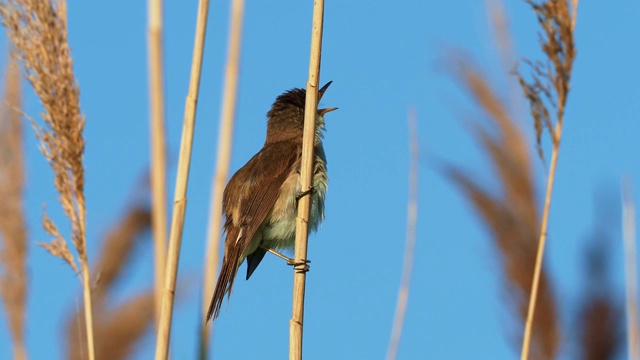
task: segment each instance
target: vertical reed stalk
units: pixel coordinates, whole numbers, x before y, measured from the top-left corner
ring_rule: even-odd
[[[166,255],[167,224],[166,177],[166,140],[164,122],[164,90],[163,67],[162,32],[163,0],[148,0],[148,48],[150,104],[151,170],[152,222],[154,257],[154,309],[156,328],[159,320]]]
[[[90,360],[95,360],[95,342],[94,335],[93,314],[93,310],[91,296],[91,287],[88,261],[85,259],[80,261],[82,272],[83,289],[84,309],[86,331],[87,338],[88,356]]]
[[[0,298],[4,308],[8,329],[12,338],[13,356],[14,360],[26,360],[27,356],[24,339],[28,284],[27,261],[27,225],[25,220],[24,195],[24,186],[25,182],[23,132],[21,109],[21,80],[19,64],[12,55],[6,70],[4,98],[0,106],[0,200],[0,274]]]
[[[562,129],[562,118],[560,118],[556,124],[553,136],[553,150],[550,165],[550,169],[547,180],[545,201],[542,218],[534,271],[534,275],[532,285],[526,321],[522,348],[521,359],[525,360],[529,358],[529,352],[532,329],[533,319],[535,312],[537,296],[540,280],[543,259],[547,236],[547,229],[552,193],[554,183]]]
[[[318,87],[320,71],[324,8],[324,0],[315,0],[313,10],[309,71],[306,87],[306,94],[301,162],[301,189],[305,191],[311,188],[315,127],[317,105]],[[298,203],[298,215],[296,219],[295,257],[296,263],[294,269],[292,317],[290,321],[290,337],[289,360],[302,360],[302,346],[306,273],[305,269],[307,256],[308,222],[311,194],[301,197]]]
[[[76,221],[77,235],[76,246],[81,267],[83,290],[83,298],[85,325],[87,340],[87,348],[89,360],[95,360],[95,346],[94,331],[93,308],[90,270],[86,245],[87,241],[86,236],[86,206],[83,188],[75,194],[75,205],[73,200],[72,205],[75,209],[75,213],[76,217],[71,217],[72,221]],[[66,37],[68,31],[67,12],[67,7],[66,0],[60,0],[58,11]],[[81,173],[79,180],[72,179],[71,182],[78,182],[84,185],[84,169],[81,164],[81,169],[78,169]],[[84,152],[84,139],[78,142],[78,149]],[[84,118],[81,118],[82,124],[82,130],[84,127]]]
[[[201,335],[200,359],[207,359],[209,340],[211,329],[206,323],[204,315],[208,310],[208,305],[214,288],[219,259],[220,242],[222,223],[222,198],[229,171],[232,145],[237,98],[243,18],[244,0],[231,0],[230,27],[222,104],[218,141],[217,160],[216,169],[212,183],[212,192],[210,204],[210,214],[207,241],[207,250],[205,258],[205,267],[202,304],[203,308]]]
[[[163,360],[168,358],[169,344],[178,266],[187,200],[186,196],[195,123],[196,108],[199,90],[209,4],[209,0],[199,0],[190,81],[189,90],[186,100],[181,143],[176,180],[170,237],[165,272],[165,283],[163,291],[161,310],[156,342],[155,360]]]
[[[409,166],[409,187],[407,217],[407,229],[405,250],[401,280],[401,285],[399,291],[390,341],[387,354],[387,360],[395,360],[397,357],[408,301],[413,263],[416,234],[418,207],[418,185],[419,163],[419,145],[417,120],[415,111],[411,111],[408,118],[409,132],[409,153],[410,157]]]
[[[541,47],[547,58],[546,65],[539,63],[533,66],[535,72],[533,82],[528,83],[519,75],[521,85],[525,94],[530,102],[531,112],[534,117],[539,150],[542,155],[540,139],[543,127],[547,129],[550,133],[552,145],[552,154],[547,182],[545,202],[540,229],[537,253],[522,346],[521,359],[525,360],[529,358],[529,350],[538,292],[540,277],[546,244],[548,221],[551,201],[562,131],[565,108],[570,87],[570,81],[573,63],[576,53],[574,42],[574,34],[577,12],[578,0],[549,0],[540,4],[530,0],[525,1],[531,5],[546,36],[541,38]],[[550,115],[549,102],[551,107],[555,108],[555,124],[553,127]],[[541,82],[541,78],[546,80],[546,85]],[[550,89],[554,91],[553,96]]]
[[[625,261],[626,293],[626,314],[628,359],[640,359],[640,348],[638,330],[638,308],[637,269],[636,246],[636,234],[635,223],[636,219],[635,204],[633,200],[630,180],[626,179],[622,185],[623,225]]]

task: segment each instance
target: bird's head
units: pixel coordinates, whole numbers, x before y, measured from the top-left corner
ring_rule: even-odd
[[[276,99],[267,115],[268,116],[267,133],[267,141],[276,141],[294,138],[302,138],[304,123],[304,113],[306,97],[306,93],[305,89],[295,88],[280,94]],[[337,109],[337,107],[318,109],[316,113],[316,137],[322,137],[321,130],[325,130],[324,115],[329,112]],[[321,100],[326,90],[332,82],[330,81],[318,90],[318,102]]]

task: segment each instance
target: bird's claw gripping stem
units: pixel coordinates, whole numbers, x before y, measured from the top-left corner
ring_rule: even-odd
[[[309,263],[310,265],[311,261],[307,259],[297,261],[293,259],[290,260],[292,261],[288,261],[287,264],[291,266],[294,266],[294,270],[298,273],[304,273],[308,272],[310,268]]]
[[[303,197],[308,195],[312,195],[315,194],[316,191],[314,187],[310,187],[309,189],[303,192],[302,192],[296,196],[296,202],[297,202]]]

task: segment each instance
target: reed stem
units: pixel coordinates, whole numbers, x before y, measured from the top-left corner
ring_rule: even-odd
[[[208,347],[211,327],[206,324],[205,318],[214,288],[218,268],[222,222],[222,198],[229,171],[232,145],[237,98],[243,16],[244,0],[232,0],[229,38],[220,124],[218,140],[217,161],[216,169],[212,184],[212,195],[210,203],[210,214],[207,241],[207,250],[205,258],[205,268],[202,301],[203,310],[202,314],[201,345],[201,359],[207,359]]]
[[[172,318],[178,266],[187,200],[186,196],[194,132],[197,102],[200,82],[206,30],[209,4],[209,0],[200,0],[198,9],[191,72],[189,90],[186,100],[180,150],[176,180],[170,237],[165,272],[165,283],[163,291],[160,319],[157,334],[155,360],[161,360],[167,359],[168,355]]]
[[[164,92],[162,38],[162,21],[163,5],[162,0],[148,0],[148,50],[149,72],[150,110],[151,115],[150,122],[151,148],[151,175],[150,179],[152,200],[152,223],[154,258],[154,314],[156,329],[159,322],[166,257],[167,237],[166,162],[166,139],[164,121]]]
[[[301,166],[301,188],[303,192],[311,188],[316,114],[321,55],[324,8],[324,0],[314,0],[309,71],[306,87],[306,94],[303,135]],[[289,360],[302,360],[302,346],[306,273],[304,269],[307,257],[308,223],[311,193],[306,196],[301,197],[298,203],[298,215],[296,219],[295,259],[298,264],[294,266],[292,317],[290,321],[290,337]]]

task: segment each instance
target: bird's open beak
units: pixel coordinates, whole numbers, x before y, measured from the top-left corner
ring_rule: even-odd
[[[318,109],[318,114],[323,116],[324,115],[327,113],[338,109],[338,107],[332,107],[330,108]]]
[[[318,100],[319,102],[324,93],[330,85],[331,85],[332,81],[330,81],[324,85],[320,90],[319,88],[318,95]]]

